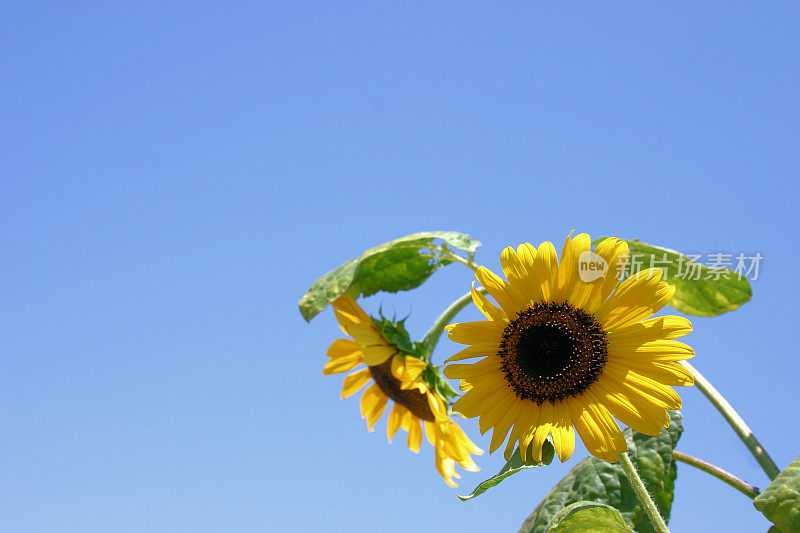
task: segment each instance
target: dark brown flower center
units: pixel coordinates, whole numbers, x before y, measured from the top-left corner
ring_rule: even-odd
[[[583,393],[599,377],[607,359],[607,344],[605,332],[593,317],[581,309],[567,303],[548,302],[535,304],[523,312],[505,328],[498,353],[502,360],[501,367],[509,384],[519,398],[533,401],[540,405],[546,400],[552,403]]]
[[[431,410],[425,395],[421,393],[416,389],[405,390],[400,387],[400,382],[391,374],[391,365],[392,357],[380,365],[369,366],[370,372],[375,382],[384,393],[395,402],[403,406],[420,419],[431,422],[436,420]]]

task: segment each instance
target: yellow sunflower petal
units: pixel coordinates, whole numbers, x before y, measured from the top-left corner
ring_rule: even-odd
[[[504,312],[499,308],[493,304],[481,293],[476,289],[475,289],[474,282],[471,291],[473,301],[482,313],[490,320],[505,324],[508,320]]]
[[[605,459],[612,463],[616,462],[618,454],[627,450],[627,444],[621,430],[611,414],[594,396],[590,389],[589,393],[592,397],[592,402],[589,406],[593,413],[595,420],[599,422],[609,448],[608,453],[611,459]]]
[[[378,331],[369,325],[365,325],[360,323],[350,322],[344,318],[340,318],[340,322],[343,326],[348,334],[361,346],[380,345],[386,345],[385,341]],[[337,312],[337,317],[342,313]]]
[[[483,357],[496,354],[498,347],[498,342],[492,342],[490,343],[481,343],[473,345],[458,352],[445,361],[447,363],[454,361],[458,361],[478,357]]]
[[[427,363],[422,360],[412,356],[406,356],[404,361],[405,365],[405,375],[404,373],[406,379],[412,381],[418,378],[423,371],[427,368]]]
[[[624,437],[608,411],[600,404],[586,402],[587,395],[585,393],[583,402],[572,398],[566,402],[572,411],[575,427],[585,446],[591,454],[604,460],[613,463],[617,461],[618,453],[627,449]]]
[[[435,394],[427,394],[426,396],[428,403],[430,409],[436,420],[441,420],[447,418],[447,411],[443,401]]]
[[[543,298],[539,282],[536,275],[535,261],[537,253],[537,249],[530,243],[523,243],[517,247],[517,256],[524,270],[524,277],[522,280],[522,284],[526,292],[529,302],[540,302]]]
[[[571,457],[574,450],[575,441],[571,414],[566,406],[559,406],[554,409],[553,418],[554,422],[551,427],[551,433],[555,450],[561,462],[564,462]]]
[[[452,409],[463,414],[466,417],[475,417],[487,407],[494,397],[498,397],[502,394],[502,390],[497,387],[480,384],[477,387],[475,383],[470,382],[471,389],[464,394],[453,404]]]
[[[519,302],[512,296],[513,290],[509,285],[498,276],[491,271],[484,267],[479,266],[475,272],[477,278],[480,283],[495,300],[510,318],[515,318],[520,308]]]
[[[468,380],[472,386],[476,389],[482,390],[489,389],[499,393],[508,391],[508,384],[503,373],[497,372],[488,372],[482,375],[474,374]],[[489,360],[496,363],[499,361],[495,358],[489,358]],[[498,364],[497,368],[500,368]]]
[[[500,259],[503,272],[510,284],[522,285],[521,280],[525,279],[527,275],[527,271],[525,270],[524,266],[518,257],[515,249],[509,246],[501,252],[501,257]]]
[[[674,362],[661,362],[639,361],[626,360],[623,364],[616,361],[607,361],[606,368],[610,371],[613,369],[620,373],[628,371],[628,375],[635,374],[652,379],[663,385],[674,386],[690,386],[694,384],[694,379],[691,373],[684,367],[678,363]]]
[[[492,321],[475,321],[452,324],[445,327],[448,333],[449,339],[456,343],[473,345],[484,343],[492,343],[497,342],[505,326]]]
[[[360,345],[354,341],[349,339],[335,339],[326,352],[327,357],[334,359],[341,357],[346,357],[360,351]]]
[[[327,375],[344,372],[349,370],[360,364],[362,362],[363,358],[360,352],[357,352],[350,355],[351,356],[340,357],[328,360],[323,369],[323,375]]]
[[[490,398],[499,394],[495,389],[476,389],[474,386],[463,395],[453,404],[452,409],[462,414],[467,417],[472,417],[477,416],[485,409],[485,405]]]
[[[436,446],[437,439],[436,430],[437,424],[435,423],[423,421],[422,425],[424,429],[425,436],[431,445]]]
[[[387,346],[362,346],[363,360],[369,366],[377,366],[382,364],[395,354],[395,350]]]
[[[638,276],[627,279],[620,286],[605,302],[597,312],[595,316],[606,331],[610,331],[628,326],[648,317],[659,310],[668,303],[674,293],[675,288],[667,283],[659,281],[663,272],[659,269],[647,269],[640,272]]]
[[[611,367],[604,370],[603,378],[609,380],[618,388],[628,395],[634,397],[644,397],[649,401],[666,409],[675,410],[681,408],[681,401],[679,395],[670,387],[650,378],[641,375],[635,372],[625,371]]]
[[[353,298],[347,295],[342,295],[332,303],[333,309],[346,313],[357,320],[367,324],[371,322],[371,320],[364,310],[359,306]]]
[[[515,450],[518,443],[518,441],[521,437],[520,433],[521,427],[519,424],[515,424],[512,429],[511,434],[510,434],[503,454],[506,461],[510,460],[514,450]]]
[[[422,438],[422,433],[421,420],[411,415],[410,420],[408,420],[409,426],[407,444],[410,450],[416,453],[418,453],[420,449]]]
[[[453,482],[453,478],[460,478],[459,474],[455,470],[454,465],[454,461],[445,454],[440,446],[436,446],[435,463],[436,468],[447,484],[452,487],[458,486]]]
[[[623,364],[628,360],[646,362],[670,362],[691,359],[694,355],[694,349],[682,342],[673,340],[657,340],[643,343],[610,343],[608,347],[608,354],[609,360],[618,361]]]
[[[444,368],[444,375],[449,378],[456,379],[463,379],[471,380],[483,376],[487,374],[501,372],[498,358],[487,358],[474,363],[460,364],[451,364]]]
[[[610,344],[629,344],[636,345],[648,342],[663,340],[672,340],[686,335],[692,331],[692,324],[688,319],[678,316],[665,316],[661,317],[652,318],[617,329],[608,333],[608,340]]]
[[[366,368],[350,374],[344,378],[341,396],[342,399],[347,398],[362,388],[371,378],[370,370]]]
[[[505,413],[512,408],[517,399],[512,393],[505,391],[501,391],[496,397],[496,401],[487,409],[482,413],[479,419],[479,429],[481,434],[485,434],[489,428],[494,427],[500,420]]]
[[[584,307],[589,313],[594,313],[605,300],[613,291],[618,284],[624,270],[625,265],[627,261],[628,249],[628,243],[615,237],[611,237],[603,240],[595,247],[594,252],[606,261],[606,272],[597,285],[594,287],[591,295]]]
[[[542,457],[542,447],[547,437],[551,432],[552,422],[554,419],[554,413],[553,404],[545,400],[540,407],[538,421],[535,425],[535,429],[531,435],[532,439],[531,451],[533,460],[541,463]],[[525,448],[527,448],[527,442],[525,442]]]
[[[664,409],[645,401],[639,401],[633,400],[628,396],[617,391],[610,390],[603,384],[603,380],[598,380],[593,386],[593,390],[598,399],[607,409],[610,413],[624,424],[641,433],[652,436],[660,435],[663,428],[669,426],[669,417]]]
[[[540,293],[543,301],[553,301],[555,296],[558,268],[558,261],[554,245],[548,241],[540,243],[534,262],[535,279],[538,283]]]
[[[390,369],[392,376],[397,380],[401,382],[404,376],[405,370],[403,360],[399,357],[393,357],[390,364]]]
[[[520,457],[523,461],[527,461],[527,450],[531,440],[533,439],[535,429],[540,417],[541,409],[536,403],[525,400],[523,407],[521,416],[519,417],[509,438],[509,443],[511,447],[507,447],[504,456],[509,461],[515,445],[518,445],[520,449]]]
[[[444,434],[448,441],[452,441],[459,451],[454,457],[457,457],[458,461],[464,468],[475,471],[479,470],[470,457],[470,454],[482,455],[483,451],[471,441],[458,424],[451,420],[441,424]]]
[[[406,408],[395,402],[390,412],[387,424],[387,436],[390,443],[400,426],[403,416],[407,413]]]
[[[596,252],[604,258],[608,264],[608,268],[601,287],[600,296],[601,294],[600,302],[604,301],[615,289],[619,283],[626,266],[629,254],[629,247],[627,242],[617,239],[612,242],[608,242],[604,247],[602,242],[597,248]],[[604,242],[611,240],[607,239]]]
[[[578,260],[581,253],[589,249],[591,242],[590,238],[587,234],[583,233],[575,237],[574,239],[568,236],[563,247],[561,256],[559,262],[557,280],[557,287],[554,299],[557,301],[568,300],[579,286],[583,283],[578,276]]]
[[[388,398],[375,383],[366,390],[362,396],[360,405],[362,416],[367,419],[368,431],[372,433],[375,424],[384,411],[387,404]]]
[[[504,441],[513,424],[519,416],[523,404],[519,401],[515,401],[507,411],[503,414],[494,426],[494,428],[490,444],[490,453],[493,453]]]
[[[502,251],[501,256],[501,265],[505,275],[508,280],[509,290],[508,292],[517,310],[527,307],[530,303],[532,294],[529,288],[529,275],[524,265],[518,256],[516,250],[509,246]]]

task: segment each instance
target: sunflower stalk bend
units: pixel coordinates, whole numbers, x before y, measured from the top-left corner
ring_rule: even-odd
[[[642,505],[650,520],[656,533],[669,533],[667,526],[659,512],[651,496],[645,486],[630,458],[627,452],[623,452],[619,454],[619,461],[625,474],[630,482],[638,499]]]
[[[450,323],[457,313],[463,309],[467,305],[472,302],[472,293],[470,291],[455,301],[438,317],[424,337],[422,343],[422,347],[425,354],[430,357],[435,347],[438,343],[440,336],[444,331],[444,327]],[[486,290],[478,287],[477,291],[485,295]]]
[[[694,367],[686,361],[682,361],[683,366],[691,372],[695,380],[695,385],[709,400],[734,430],[756,459],[770,480],[774,480],[781,471],[760,443],[746,423],[730,404],[708,380]]]
[[[729,485],[752,499],[756,498],[760,493],[759,489],[742,480],[730,473],[712,464],[700,459],[673,449],[672,455],[674,459],[694,467],[713,476]]]

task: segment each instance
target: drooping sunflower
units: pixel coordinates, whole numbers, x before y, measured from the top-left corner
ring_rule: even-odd
[[[335,315],[342,330],[353,339],[336,339],[327,350],[328,361],[323,370],[323,375],[346,372],[362,364],[367,366],[345,377],[341,397],[346,398],[357,392],[369,382],[374,383],[362,393],[360,404],[362,418],[366,418],[368,431],[372,432],[376,423],[385,410],[389,399],[394,401],[388,418],[387,435],[390,442],[401,426],[408,433],[407,444],[410,451],[419,452],[423,434],[434,447],[436,468],[449,486],[457,486],[452,479],[460,477],[455,468],[455,463],[470,471],[480,470],[469,455],[483,453],[464,433],[457,423],[448,416],[445,402],[436,391],[429,386],[423,377],[424,371],[435,372],[426,361],[399,350],[397,346],[384,337],[375,322],[351,297],[344,295],[333,303]]]
[[[534,459],[540,461],[543,442],[550,436],[561,462],[572,456],[576,430],[590,454],[613,463],[627,447],[616,419],[645,435],[657,435],[670,424],[667,409],[679,409],[682,401],[671,386],[693,385],[693,377],[678,361],[693,357],[694,349],[676,340],[692,330],[691,322],[680,316],[649,317],[670,301],[675,288],[661,279],[661,269],[646,269],[620,283],[628,252],[627,243],[615,238],[604,239],[590,252],[591,239],[586,233],[573,237],[566,237],[559,264],[553,244],[545,241],[537,248],[527,243],[502,251],[501,264],[506,281],[482,266],[476,270],[476,278],[499,307],[473,287],[473,301],[488,320],[447,325],[450,340],[470,346],[449,358],[447,362],[476,358],[483,358],[471,364],[451,364],[443,371],[448,378],[459,379],[465,393],[452,407],[467,417],[479,417],[480,432],[493,428],[489,453],[493,452],[508,438],[504,456],[509,459],[517,442],[524,461],[529,445]],[[589,264],[606,265],[606,270],[587,277]]]

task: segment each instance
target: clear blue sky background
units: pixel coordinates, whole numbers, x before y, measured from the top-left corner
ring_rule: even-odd
[[[295,305],[312,280],[367,248],[416,230],[447,229],[467,232],[482,241],[478,262],[497,268],[502,247],[524,241],[562,240],[570,229],[631,237],[689,252],[763,253],[764,259],[752,302],[723,317],[695,320],[696,365],[729,397],[782,467],[800,453],[797,349],[800,63],[797,56],[800,7],[794,2],[565,3],[561,2],[276,2],[259,4],[182,2],[4,2],[0,26],[2,134],[0,377],[0,529],[11,532],[398,531],[514,531],[555,482],[586,452],[580,445],[570,463],[519,474],[473,502],[461,503],[435,473],[430,446],[415,456],[400,441],[387,445],[384,420],[368,435],[355,398],[339,401],[340,377],[321,377],[325,349],[339,333],[329,310],[307,325]],[[766,531],[768,524],[742,495],[681,464],[672,520],[673,531]],[[712,461],[764,488],[768,481],[733,433],[695,390],[684,390],[686,431],[679,448]],[[420,337],[440,310],[469,287],[471,272],[457,264],[439,272],[418,292],[370,298],[364,305],[412,313],[408,328]],[[462,493],[501,467],[502,457],[484,455],[481,472],[461,478]],[[438,361],[458,348],[445,339],[437,352]],[[469,421],[463,425],[481,446],[489,446]]]

